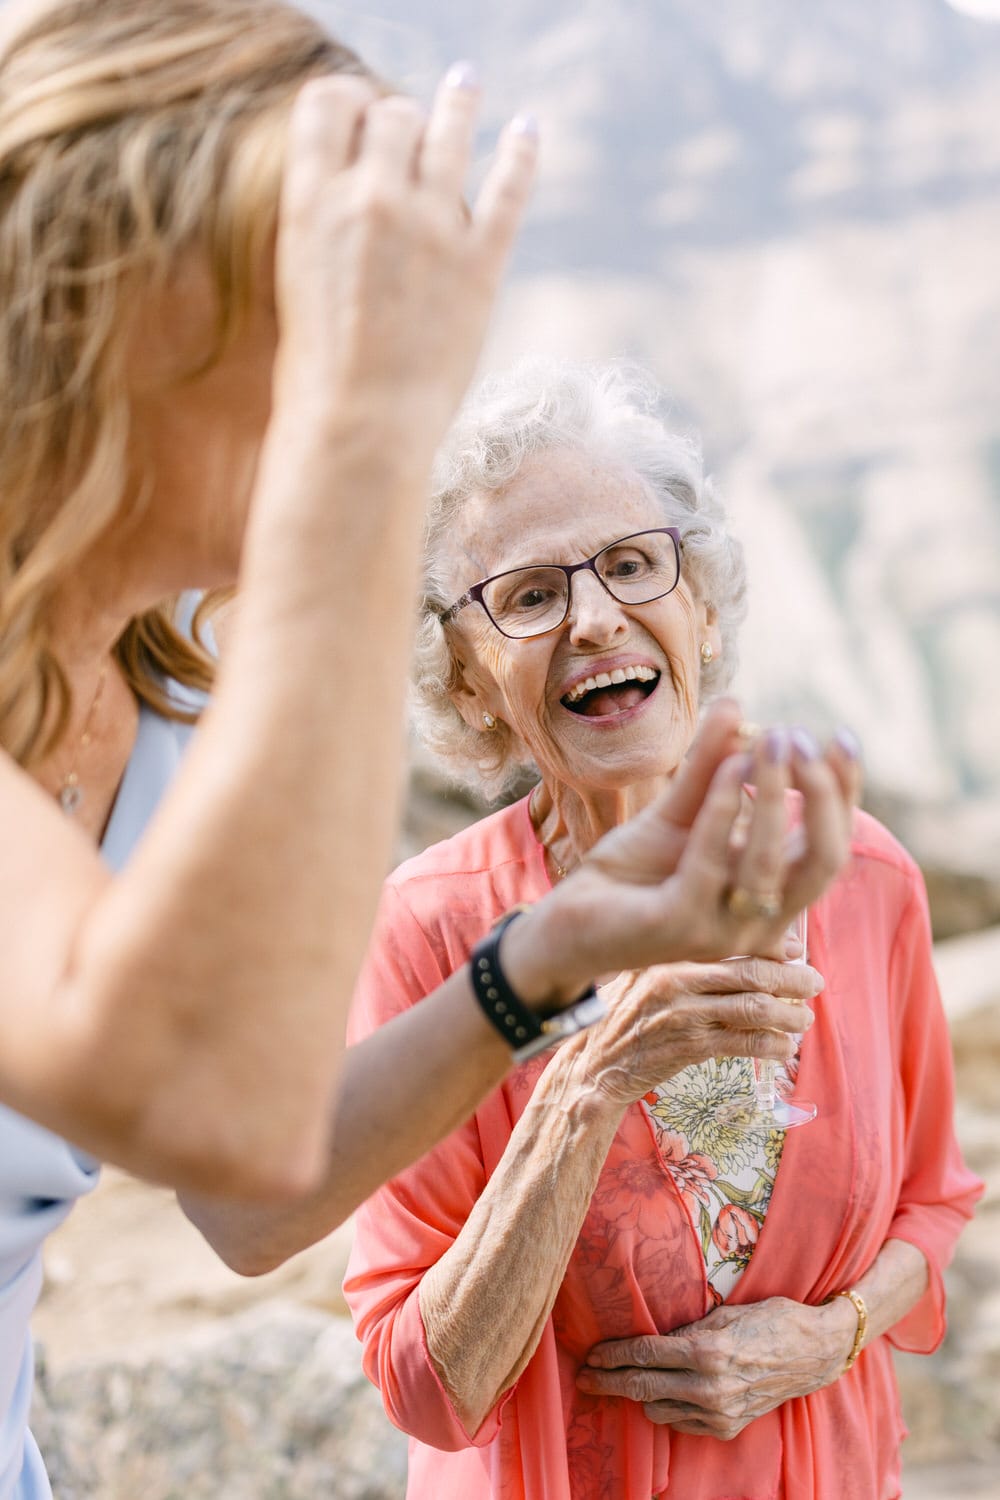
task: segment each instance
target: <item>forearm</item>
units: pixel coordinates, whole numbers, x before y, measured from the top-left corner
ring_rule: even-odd
[[[922,1252],[913,1245],[898,1239],[887,1239],[867,1272],[851,1286],[864,1300],[868,1313],[868,1325],[863,1347],[886,1333],[913,1308],[926,1291],[929,1273],[927,1262]],[[858,1320],[857,1312],[847,1297],[837,1297],[821,1310],[829,1321],[842,1325],[843,1354],[845,1361],[852,1347]],[[842,1372],[843,1363],[834,1372],[834,1379]]]
[[[263,1274],[329,1233],[380,1186],[454,1130],[509,1070],[512,1054],[474,1001],[465,967],[427,998],[346,1051],[335,1104],[327,1171],[318,1190],[292,1204],[278,1207],[239,1205],[195,1195],[182,1195],[182,1207],[217,1251],[235,1270],[247,1275]],[[386,1099],[392,1099],[391,1117],[386,1114]],[[391,1119],[403,1122],[398,1130],[391,1127]]]
[[[325,1169],[321,1181],[306,1195],[278,1205],[236,1203],[205,1195],[185,1194],[184,1208],[223,1258],[241,1274],[262,1274],[327,1234],[375,1190],[460,1125],[508,1072],[514,1058],[508,1043],[488,1021],[474,997],[467,964],[441,984],[384,1023],[346,1052],[342,1076],[331,1100]],[[537,999],[550,1000],[541,977],[551,958],[550,902],[541,902],[514,925],[525,934],[516,950],[507,952],[508,936],[504,937],[504,965],[509,980],[530,1006]],[[361,991],[400,982],[367,975]],[[390,1096],[395,1103],[388,1120],[383,1102]]]
[[[53,1007],[64,1023],[65,1048],[39,1047],[34,1061],[55,1115],[46,1122],[136,1170],[253,1193],[298,1189],[315,1179],[325,1161],[331,1088],[343,1046],[344,1018],[389,856],[397,811],[403,749],[402,707],[409,629],[405,599],[414,593],[421,495],[410,477],[340,463],[331,448],[303,443],[296,452],[274,448],[262,471],[269,509],[291,520],[307,493],[329,493],[327,535],[314,524],[294,543],[290,524],[279,568],[270,547],[275,527],[261,523],[258,546],[249,545],[245,596],[213,703],[170,793],[123,876],[97,889],[66,941],[67,958]],[[364,488],[382,476],[386,491],[377,497]]]
[[[579,1044],[571,1041],[544,1072],[498,1166],[452,1247],[425,1274],[418,1289],[429,1354],[467,1432],[474,1433],[506,1390],[513,1385],[537,1348],[617,1127],[619,1114],[598,1106],[592,1094],[580,1090],[574,1061]]]

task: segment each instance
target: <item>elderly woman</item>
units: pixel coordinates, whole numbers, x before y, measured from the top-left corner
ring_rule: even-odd
[[[929,1352],[944,1333],[941,1271],[978,1192],[952,1138],[949,1043],[933,977],[924,891],[912,861],[876,822],[857,815],[849,870],[810,911],[809,966],[753,958],[619,974],[604,987],[608,1017],[549,1058],[526,1062],[478,1110],[473,1120],[380,1192],[361,1212],[346,1292],[388,1415],[412,1437],[409,1494],[416,1500],[649,1500],[888,1499],[899,1494],[901,1420],[889,1346]],[[400,867],[390,879],[355,1005],[358,1036],[412,1006],[467,955],[469,938],[514,902],[534,902],[573,871],[602,834],[651,800],[682,765],[702,702],[732,671],[744,592],[743,563],[692,445],[664,430],[646,384],[624,371],[527,364],[483,389],[457,424],[441,462],[429,536],[416,691],[428,742],[458,774],[498,793],[529,765],[540,778],[528,796]],[[791,1133],[734,1127],[719,1110],[748,1091],[747,1070],[697,1024],[737,990],[811,1001],[816,1017],[789,1072],[819,1109],[815,1122]],[[805,732],[766,735],[755,774],[759,797],[789,764],[816,764],[817,749]]]
[[[468,969],[460,966],[428,1004],[345,1056],[345,1017],[392,844],[402,755],[401,704],[430,460],[466,385],[532,178],[536,144],[530,120],[508,127],[470,213],[459,213],[479,96],[469,67],[451,70],[428,113],[387,90],[303,11],[275,0],[31,0],[4,6],[0,54],[0,1105],[0,1500],[48,1496],[42,1463],[27,1431],[32,1361],[28,1322],[41,1281],[42,1241],[95,1182],[100,1155],[192,1191],[286,1202],[284,1232],[291,1233],[317,1192],[327,1226],[458,1123],[511,1066],[512,1047],[476,1003]],[[777,935],[782,916],[742,917],[723,898],[739,867],[724,858],[738,802],[736,709],[718,712],[680,784],[612,847],[590,880],[525,917],[503,942],[503,970],[523,1005],[518,1031],[547,1039],[595,974],[622,964],[726,950]],[[779,879],[783,911],[815,895],[846,854],[845,796],[831,775],[803,786],[815,817],[809,849]],[[219,673],[176,612],[178,593],[232,585],[239,576],[241,604]],[[763,805],[746,854],[781,856],[776,830]],[[773,1007],[757,1023],[792,1029],[788,1007]],[[388,1126],[381,1104],[391,1085],[401,1112]]]

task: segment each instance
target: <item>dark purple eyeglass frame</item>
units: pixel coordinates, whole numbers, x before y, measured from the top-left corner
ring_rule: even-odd
[[[677,587],[681,574],[682,537],[677,526],[645,529],[618,539],[606,545],[590,558],[571,565],[549,563],[529,564],[488,577],[471,586],[459,599],[438,614],[442,626],[448,624],[459,611],[468,605],[478,602],[493,626],[509,640],[535,639],[535,635],[511,636],[499,626],[486,605],[482,594],[488,585],[511,574],[543,567],[563,572],[567,581],[566,611],[560,621],[535,634],[540,636],[560,628],[568,616],[571,603],[572,576],[582,570],[590,570],[607,593],[619,603],[628,603],[617,598],[597,571],[596,562],[604,553],[637,537],[652,534],[665,534],[673,538],[677,575],[671,588],[642,602],[647,603],[666,597]]]

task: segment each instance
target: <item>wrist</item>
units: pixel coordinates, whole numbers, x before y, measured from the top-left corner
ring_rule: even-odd
[[[474,947],[470,956],[470,977],[476,1001],[494,1028],[512,1048],[515,1062],[520,1063],[560,1043],[604,1017],[604,1007],[591,984],[566,1007],[551,999],[532,1008],[512,982],[500,953],[500,945],[510,928],[530,911],[529,907],[521,905],[510,909]]]
[[[444,428],[445,422],[433,423],[433,403],[380,402],[369,393],[344,388],[334,389],[330,382],[314,376],[299,384],[297,391],[278,382],[265,438],[264,453],[275,448],[279,464],[290,455],[305,454],[311,461],[330,464],[347,481],[380,484],[396,480],[405,485],[417,485],[423,498],[436,446],[428,440],[428,433]]]
[[[369,540],[384,547],[392,538],[386,531],[386,518],[396,512],[419,537],[432,455],[424,454],[414,443],[395,441],[366,414],[354,414],[342,404],[310,402],[294,406],[286,403],[272,411],[258,463],[251,520],[276,508],[276,519],[285,530],[292,519],[299,526],[305,520],[318,538],[321,534],[341,543],[347,535],[353,543]]]
[[[541,1015],[561,1010],[575,1003],[587,986],[592,976],[579,970],[561,957],[564,946],[561,940],[559,915],[554,910],[555,898],[549,896],[543,903],[530,909],[503,934],[503,965],[510,982],[527,1007]]]
[[[597,1084],[588,1058],[590,1031],[572,1038],[554,1053],[534,1089],[530,1102],[536,1106],[539,1112],[554,1111],[565,1117],[587,1134],[606,1139],[609,1145],[620,1125],[625,1107],[608,1096]]]
[[[864,1299],[853,1289],[845,1289],[826,1298],[819,1310],[824,1318],[830,1342],[833,1371],[831,1380],[837,1379],[852,1367],[867,1340],[868,1324],[868,1309]]]

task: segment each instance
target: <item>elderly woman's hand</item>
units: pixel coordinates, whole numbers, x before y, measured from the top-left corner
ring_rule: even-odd
[[[664,1335],[649,1335],[595,1345],[576,1379],[580,1388],[590,1394],[619,1397],[642,1404],[649,1419],[689,1434],[731,1439],[752,1421],[788,1400],[817,1390],[838,1378],[851,1347],[857,1317],[843,1298],[817,1308],[779,1297],[744,1306],[721,1306],[696,1323]]]
[[[609,1013],[601,1025],[590,1030],[577,1046],[575,1065],[584,1069],[589,1085],[602,1099],[623,1108],[687,1066],[713,1057],[753,1055],[783,1062],[795,1053],[794,1033],[802,1033],[813,1021],[813,1013],[802,1005],[822,990],[823,978],[809,966],[748,957],[710,964],[676,964],[621,974],[602,989]]]

